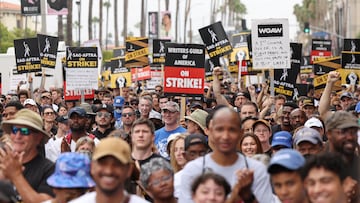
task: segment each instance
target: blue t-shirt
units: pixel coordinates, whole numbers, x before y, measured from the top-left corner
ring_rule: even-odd
[[[167,152],[167,139],[171,134],[178,133],[182,133],[186,132],[186,129],[181,126],[179,126],[174,130],[170,131],[166,131],[164,127],[156,131],[155,132],[155,140],[154,142],[157,148],[160,155],[165,158],[169,160],[170,158],[168,153]]]

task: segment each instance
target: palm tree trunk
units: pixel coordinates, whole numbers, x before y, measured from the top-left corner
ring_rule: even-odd
[[[165,0],[165,7],[166,11],[169,11],[169,0]]]
[[[184,27],[184,43],[186,43],[187,26],[187,22],[190,11],[191,0],[186,0],[185,12]]]
[[[66,44],[69,46],[73,46],[72,29],[73,31],[72,26],[72,15],[73,5],[72,7],[73,2],[72,0],[68,0],[67,3],[68,10],[67,21],[66,29],[67,31],[66,40]]]
[[[142,36],[146,36],[145,31],[146,27],[145,6],[145,0],[142,0],[141,3],[141,15],[140,30],[140,35]]]
[[[179,16],[179,8],[180,0],[176,0],[176,12],[175,16],[176,15],[175,30],[175,39],[177,43],[178,41],[178,24],[179,18],[178,20]]]
[[[114,24],[115,40],[115,47],[118,47],[119,45],[119,38],[118,23],[118,14],[117,9],[118,5],[117,0],[114,0]]]
[[[103,22],[103,0],[99,0],[99,35],[100,47],[102,47],[102,38]]]
[[[126,42],[127,34],[127,29],[128,25],[127,27],[128,23],[127,25],[128,13],[128,0],[124,0],[124,16],[123,20],[124,20],[123,22],[124,26],[123,31],[124,43]]]
[[[88,14],[89,12],[88,17],[88,35],[90,40],[93,39],[92,24],[92,12],[93,4],[93,0],[89,0],[89,9]]]
[[[58,33],[59,41],[63,41],[64,39],[64,35],[63,24],[63,20],[62,15],[58,15]]]

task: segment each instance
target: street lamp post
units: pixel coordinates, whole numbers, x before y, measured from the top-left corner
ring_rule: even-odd
[[[80,46],[81,41],[80,43],[81,36],[81,18],[80,20],[81,16],[80,18],[81,14],[81,4],[80,0],[78,0],[77,2],[76,0],[76,4],[78,7],[78,44],[79,48]]]

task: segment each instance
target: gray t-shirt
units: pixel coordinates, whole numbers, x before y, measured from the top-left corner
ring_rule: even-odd
[[[207,171],[211,171],[219,174],[223,176],[233,188],[236,183],[237,179],[236,175],[236,171],[246,168],[245,156],[239,153],[237,161],[231,166],[221,166],[214,161],[211,157],[212,153],[205,155],[205,164],[202,156],[186,164],[182,172],[182,183],[179,189],[179,203],[192,203],[191,192],[191,185],[193,180],[198,176],[202,174],[203,170]],[[276,202],[271,188],[270,179],[265,166],[260,162],[251,158],[246,157],[246,161],[249,169],[254,170],[254,181],[251,188],[252,191],[259,203],[269,203]]]

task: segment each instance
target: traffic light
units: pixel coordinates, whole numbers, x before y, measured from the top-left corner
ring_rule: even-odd
[[[310,33],[310,26],[309,22],[305,22],[304,25],[304,33]]]

